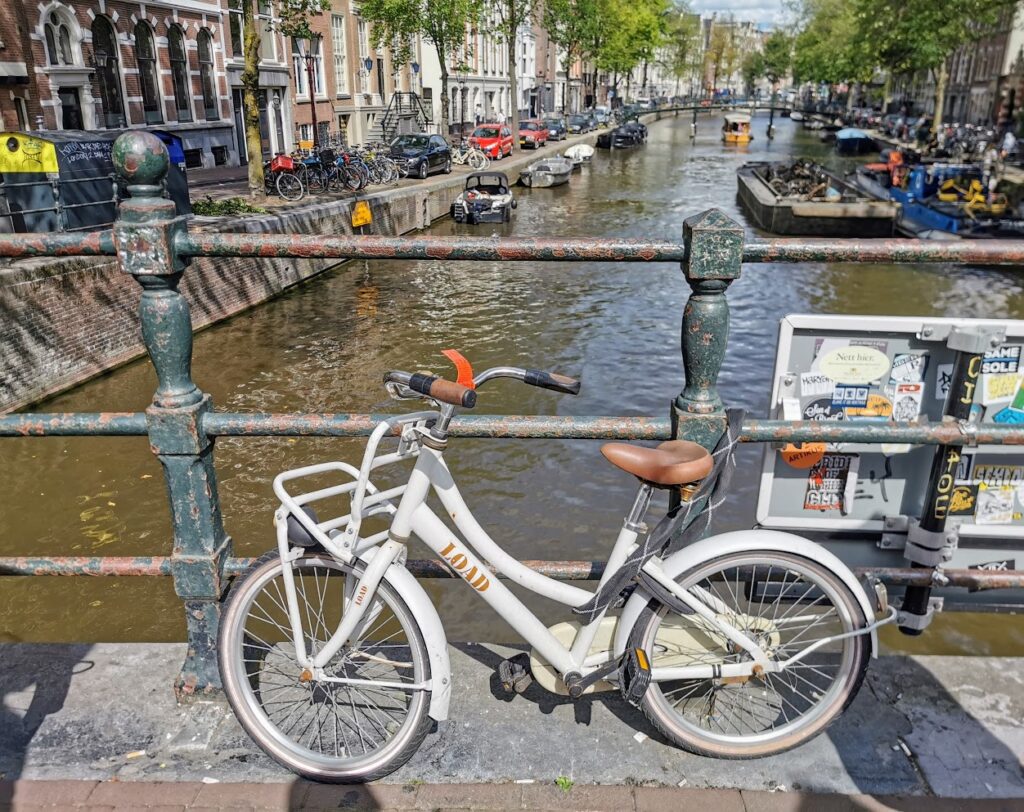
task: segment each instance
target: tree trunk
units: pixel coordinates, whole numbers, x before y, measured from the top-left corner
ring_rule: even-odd
[[[883,87],[883,103],[882,110],[883,114],[887,114],[890,112],[889,107],[892,101],[892,76],[891,71],[887,71],[885,81]]]
[[[947,62],[944,58],[938,70],[935,92],[935,100],[933,122],[931,127],[931,131],[934,135],[941,126],[944,112],[944,98],[946,89],[948,82],[948,75]]]
[[[244,67],[241,78],[243,89],[243,108],[248,164],[249,196],[256,200],[263,200],[265,196],[265,187],[259,113],[259,68],[261,43],[253,8],[253,0],[246,0],[242,4],[243,9]]]
[[[440,97],[441,103],[441,134],[446,141],[450,140],[449,102],[448,85],[449,76],[446,61],[447,58],[444,46],[440,43],[435,43],[435,46],[439,60],[440,66],[442,84]]]

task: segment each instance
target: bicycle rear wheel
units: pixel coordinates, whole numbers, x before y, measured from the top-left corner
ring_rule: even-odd
[[[278,172],[275,182],[275,187],[279,195],[283,198],[290,201],[296,201],[302,198],[305,194],[305,190],[302,183],[296,175],[290,172]]]
[[[824,730],[850,704],[864,679],[871,647],[865,634],[823,645],[783,671],[758,676],[652,682],[641,703],[645,715],[663,735],[686,750],[718,758],[753,758],[782,752],[801,744]],[[717,603],[716,615],[752,638],[774,659],[786,660],[817,640],[862,628],[868,623],[854,593],[831,569],[809,559],[786,553],[756,550],[733,553],[703,563],[675,578],[682,587],[705,597],[705,604]],[[719,665],[749,661],[749,655],[698,614],[679,615],[653,599],[632,628],[630,645],[645,650],[654,668],[702,664]]]
[[[340,650],[324,670],[330,678],[367,681],[356,684],[302,679],[290,630],[282,564],[276,551],[261,558],[232,588],[221,623],[218,650],[223,686],[231,707],[248,734],[270,756],[289,769],[312,780],[343,783],[369,781],[385,776],[405,763],[420,745],[429,728],[428,710],[430,669],[425,641],[413,615],[401,597],[386,581],[382,582],[365,617],[357,642]],[[308,552],[292,563],[304,644],[309,653],[321,650],[343,617],[346,597],[362,571],[325,555]]]

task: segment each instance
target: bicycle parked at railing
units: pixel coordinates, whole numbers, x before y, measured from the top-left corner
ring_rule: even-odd
[[[346,782],[377,779],[404,764],[421,744],[433,720],[447,719],[452,687],[446,635],[428,595],[404,566],[409,543],[416,535],[533,647],[531,654],[502,662],[498,672],[507,691],[522,692],[533,682],[574,699],[595,691],[618,691],[671,742],[700,754],[731,758],[764,756],[790,749],[821,732],[849,705],[863,681],[869,658],[877,649],[876,629],[896,616],[877,586],[873,602],[847,566],[822,546],[792,534],[761,530],[731,532],[698,541],[714,509],[722,509],[742,415],[730,412],[729,429],[712,454],[693,442],[673,441],[650,448],[612,442],[601,449],[609,462],[640,480],[639,492],[615,542],[596,592],[549,578],[523,565],[495,543],[468,509],[445,459],[450,442],[449,425],[457,409],[474,407],[479,389],[500,378],[569,394],[579,392],[579,382],[554,373],[509,367],[494,367],[474,376],[468,362],[454,351],[445,351],[459,369],[458,383],[420,373],[389,372],[384,379],[389,395],[400,400],[424,397],[440,408],[387,418],[372,431],[360,466],[330,461],[282,473],[275,478],[277,549],[263,557],[232,587],[221,622],[218,646],[223,688],[240,722],[261,748],[289,769],[315,780]],[[523,588],[573,609],[580,621],[546,627],[484,562]],[[656,489],[675,494],[680,503],[651,529],[644,521]],[[370,479],[374,471],[408,461],[414,464],[405,484],[380,488]],[[348,498],[348,513],[321,520],[310,506]],[[295,494],[288,488],[310,477],[315,489]],[[443,508],[444,519],[425,501],[432,490]],[[384,439],[398,433],[397,446],[383,451]],[[365,527],[374,518],[388,523],[384,530]]]
[[[480,171],[484,170],[489,166],[490,160],[483,151],[462,141],[459,145],[451,147],[451,159],[454,164],[461,165],[468,165],[475,171]]]
[[[289,156],[282,154],[278,154],[270,161],[264,163],[264,172],[265,190],[267,194],[276,194],[289,201],[297,201],[305,195],[306,189],[296,171],[295,161]]]

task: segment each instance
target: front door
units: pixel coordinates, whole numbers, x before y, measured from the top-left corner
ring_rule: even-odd
[[[83,130],[82,112],[78,88],[68,88],[62,87],[57,90],[62,114],[62,129],[75,130]]]
[[[380,96],[382,105],[385,102],[385,86],[384,63],[383,58],[377,58],[377,76],[378,92]]]

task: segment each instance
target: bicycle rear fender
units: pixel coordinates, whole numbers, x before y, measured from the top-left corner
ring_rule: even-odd
[[[664,561],[663,570],[671,579],[705,561],[730,553],[760,550],[795,554],[819,563],[830,569],[851,589],[864,613],[865,618],[870,624],[875,616],[874,608],[863,587],[854,574],[841,560],[820,545],[797,535],[772,530],[745,530],[725,533],[704,539],[682,549]],[[632,594],[621,613],[615,636],[615,655],[620,656],[627,648],[630,633],[652,596],[640,585]],[[871,630],[871,657],[877,657],[878,648],[877,631]]]
[[[452,679],[446,634],[436,609],[422,586],[402,565],[394,564],[384,573],[384,578],[398,593],[405,602],[415,618],[425,639],[430,664],[432,688],[428,715],[438,722],[448,718]],[[370,548],[359,555],[361,560],[368,562],[372,559],[378,548]]]

